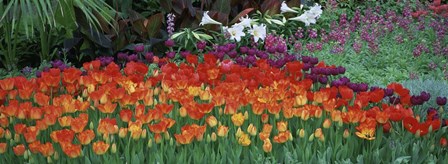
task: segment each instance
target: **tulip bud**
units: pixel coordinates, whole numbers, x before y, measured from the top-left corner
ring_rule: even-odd
[[[206,138],[206,142],[209,143],[211,142],[211,138],[210,134],[207,134]]]
[[[179,109],[179,113],[181,117],[186,117],[187,115],[187,109],[186,111],[185,107],[182,107]]]
[[[308,139],[310,142],[314,140],[314,134],[312,134],[308,137],[310,138]]]
[[[247,120],[249,119],[249,115],[248,111],[245,111],[244,114],[244,119]]]
[[[30,150],[26,150],[23,155],[24,159],[27,160],[29,156],[30,153],[32,153],[28,151]]]
[[[269,115],[265,113],[263,114],[262,114],[261,118],[263,123],[267,123],[269,120]]]
[[[19,134],[15,134],[14,137],[14,141],[17,143],[21,142],[20,141],[20,135]]]
[[[250,135],[255,136],[257,135],[257,128],[254,126],[253,125],[252,123],[248,126],[247,131]]]
[[[117,148],[116,143],[113,143],[111,146],[111,153],[115,154],[117,152]]]
[[[164,134],[164,139],[167,140],[171,139],[170,135],[168,131],[167,130]]]
[[[47,158],[47,163],[52,163],[52,159],[49,155]]]
[[[330,118],[329,120],[328,118],[324,120],[323,124],[323,128],[327,129],[330,128],[331,124]]]
[[[141,138],[145,139],[147,136],[147,130],[145,129],[143,129],[141,136]]]
[[[343,135],[344,138],[348,138],[350,135],[350,133],[348,129],[345,129]]]
[[[237,139],[238,138],[243,134],[243,133],[242,129],[240,128],[242,127],[239,127],[235,135]]]
[[[58,160],[59,159],[59,155],[58,151],[55,151],[53,155],[54,160]]]
[[[150,148],[151,148],[153,143],[152,144],[152,139],[149,139],[148,142],[147,147]]]
[[[156,143],[158,144],[161,143],[163,139],[161,135],[157,133],[157,134],[154,135],[155,144]]]
[[[10,129],[6,129],[5,134],[5,139],[7,139],[8,140],[12,138],[12,135],[10,131],[8,130]]]
[[[223,113],[223,109],[221,108],[219,108],[218,112],[220,113],[217,113],[221,116]]]
[[[315,130],[314,135],[314,136],[318,138],[322,135],[323,135],[322,129],[320,128],[319,128]]]
[[[212,115],[206,118],[206,120],[207,124],[211,127],[215,127],[217,125],[217,121],[216,117],[215,117]]]
[[[93,122],[90,122],[89,127],[92,131],[94,129],[94,125]]]
[[[292,133],[289,133],[289,139],[288,137],[289,141],[293,141],[293,137]]]
[[[214,143],[217,139],[217,136],[215,132],[214,131],[211,135],[211,139]]]
[[[326,136],[322,135],[318,138],[320,140],[318,141],[324,142],[325,141],[325,137]]]
[[[305,130],[303,129],[301,129],[298,131],[298,135],[300,138],[304,138],[305,136]]]
[[[174,145],[174,141],[173,138],[170,138],[169,141],[169,145],[172,146]]]

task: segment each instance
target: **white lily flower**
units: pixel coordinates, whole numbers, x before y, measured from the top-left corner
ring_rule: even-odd
[[[208,14],[209,11],[205,11],[203,14],[202,20],[201,21],[199,25],[202,26],[208,24],[213,24],[219,25],[223,24],[219,22],[212,19]]]
[[[243,33],[244,27],[239,25],[237,26],[232,26],[232,27],[227,29],[227,31],[230,35],[230,39],[233,39],[237,41],[238,42],[240,41],[242,36],[246,36],[245,35],[244,31]]]
[[[310,8],[309,12],[313,14],[316,19],[319,18],[323,11],[322,10],[320,5],[316,3],[313,7]]]
[[[288,7],[285,1],[283,1],[281,5],[281,8],[280,9],[282,14],[285,13],[290,12],[294,13],[298,13],[299,12],[292,9],[293,8]]]
[[[256,41],[257,43],[259,39],[260,39],[264,41],[264,40],[266,36],[266,25],[262,24],[260,26],[256,25],[253,25],[252,29],[248,31],[253,35],[254,38],[255,43]]]
[[[305,25],[305,26],[309,26],[310,24],[314,24],[316,23],[316,19],[313,13],[311,13],[308,11],[307,11],[301,15],[300,16],[288,19],[289,20],[300,21],[306,24]]]
[[[247,17],[243,17],[239,18],[240,22],[240,23],[237,24],[244,26],[242,27],[250,27],[252,22],[254,21],[252,19],[248,17],[248,15],[245,16]]]

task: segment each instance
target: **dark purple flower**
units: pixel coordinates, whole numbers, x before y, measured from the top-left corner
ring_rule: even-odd
[[[36,71],[36,77],[40,78],[42,74],[42,72],[40,71]]]
[[[308,56],[302,56],[302,62],[306,63],[310,62],[310,57]]]
[[[368,90],[368,84],[364,83],[362,83],[358,85],[358,90],[362,92],[364,92]]]
[[[256,54],[257,51],[254,49],[252,48],[248,50],[247,54],[252,56]]]
[[[173,47],[175,44],[174,40],[170,39],[169,39],[164,42],[165,46],[169,47]]]
[[[176,52],[172,51],[169,52],[168,53],[167,51],[166,56],[171,59],[175,57],[176,56]]]
[[[420,96],[418,96],[412,95],[410,100],[411,100],[412,105],[422,105],[423,103],[423,101]]]
[[[236,58],[235,57],[235,62],[241,65],[244,63],[244,59],[240,56]]]
[[[385,96],[392,96],[394,94],[394,90],[389,88],[385,88],[387,89],[384,89]]]
[[[318,79],[321,84],[327,84],[328,80],[329,79],[325,76],[320,76],[322,77],[318,77],[320,78]]]
[[[206,44],[208,44],[204,41],[199,41],[196,43],[196,47],[200,50],[204,50],[206,48]]]
[[[227,55],[231,58],[235,58],[238,54],[236,50],[233,50],[229,52],[228,53]]]
[[[436,103],[441,106],[442,106],[446,105],[447,101],[447,97],[437,97],[436,99]]]
[[[57,68],[63,65],[65,65],[63,64],[65,63],[60,60],[54,60],[56,61],[52,61],[51,64],[53,68]]]
[[[143,52],[145,50],[145,46],[142,44],[138,44],[134,46],[134,51],[138,53],[141,52]]]
[[[33,69],[31,67],[27,66],[23,68],[21,72],[23,73],[21,74],[28,75],[32,72]]]
[[[145,59],[148,63],[152,63],[153,61],[154,54],[151,52],[147,52],[145,55]]]
[[[345,67],[341,66],[339,66],[337,67],[339,74],[344,74],[346,70]]]
[[[256,62],[256,60],[255,56],[247,56],[245,59],[245,61],[251,64]]]
[[[191,54],[190,51],[186,50],[187,51],[181,51],[180,54],[183,58],[186,58],[187,55]]]
[[[310,62],[313,66],[314,65],[318,64],[319,61],[318,58],[312,57],[310,58]]]
[[[117,58],[120,60],[126,60],[128,55],[127,54],[122,52],[118,52],[117,54]]]
[[[389,102],[394,105],[396,105],[400,103],[400,98],[399,97],[395,97],[393,96],[389,98]]]
[[[431,93],[428,93],[423,91],[423,92],[420,93],[420,97],[421,97],[423,101],[429,101],[430,97],[431,97],[430,94]]]
[[[247,53],[249,48],[245,46],[241,46],[243,47],[240,47],[240,52],[243,54]]]
[[[137,62],[138,58],[139,57],[135,54],[130,54],[132,55],[127,56],[127,60],[128,62],[132,61]]]

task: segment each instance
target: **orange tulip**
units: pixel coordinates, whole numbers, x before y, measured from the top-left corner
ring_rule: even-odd
[[[29,111],[29,115],[30,119],[37,120],[42,118],[43,114],[43,110],[40,108],[36,107],[32,107]]]
[[[100,104],[99,103],[98,108],[100,112],[108,114],[109,113],[113,113],[115,110],[117,106],[117,104],[115,103],[108,102],[104,104]]]
[[[222,125],[218,127],[217,131],[217,135],[220,137],[226,137],[228,133],[229,128],[225,126]]]
[[[39,148],[39,152],[45,157],[48,157],[54,154],[55,151],[52,143],[50,142],[48,142],[44,144],[41,144]]]
[[[0,127],[7,127],[9,125],[9,121],[8,117],[0,117]]]
[[[132,119],[132,115],[133,115],[132,111],[128,109],[122,109],[119,114],[122,121],[124,122],[128,122]]]
[[[0,154],[2,154],[6,152],[7,150],[7,143],[0,143]]]
[[[263,147],[264,152],[269,153],[272,151],[272,144],[269,139],[266,139],[262,142],[264,142]]]
[[[148,126],[151,132],[156,133],[162,133],[166,132],[168,124],[166,122],[162,121],[158,122],[160,123],[152,124],[153,125],[148,124]]]
[[[118,129],[119,131],[115,117],[114,119],[108,118],[105,118],[101,119],[97,129],[97,131],[101,134],[107,133],[108,134],[114,134],[118,133]]]
[[[284,121],[280,121],[278,122],[277,123],[277,129],[279,132],[283,132],[287,130],[288,128],[288,122]]]
[[[0,80],[0,88],[3,90],[8,91],[13,90],[14,86],[14,79],[12,78],[5,78],[7,79]]]
[[[66,116],[58,118],[59,125],[62,127],[66,127],[70,126],[73,119],[71,116]]]
[[[87,145],[90,144],[90,143],[95,137],[94,131],[89,129],[84,131],[83,131],[77,134],[77,138],[79,142],[83,145]]]
[[[63,130],[52,131],[50,135],[50,136],[55,143],[69,142],[71,143],[73,141],[75,133],[74,131],[66,129],[61,129]]]
[[[142,127],[142,123],[139,121],[135,121],[137,122],[129,122],[128,127],[129,127],[128,129],[131,134],[132,138],[136,140],[140,138],[142,134],[143,130]]]
[[[287,140],[288,142],[288,140],[290,136],[290,132],[288,131],[283,131],[285,132],[281,132],[276,136],[274,136],[274,142],[277,143],[285,143]]]
[[[176,142],[178,142],[180,144],[189,144],[193,141],[194,137],[195,136],[187,131],[186,131],[181,134],[174,134],[174,136],[176,140]]]
[[[14,126],[14,130],[16,134],[23,134],[24,131],[25,133],[26,125],[24,124],[19,123],[21,124],[15,124]]]
[[[252,124],[250,124],[247,129],[247,131],[250,135],[255,136],[256,136],[257,132],[257,128]]]
[[[82,132],[88,123],[88,118],[82,118],[80,114],[80,117],[76,118],[74,118],[71,122],[71,131],[72,129],[75,133],[79,133]]]
[[[264,115],[263,113],[261,119],[263,123],[267,123],[269,120],[269,115],[265,113]]]
[[[210,115],[210,116],[206,118],[206,123],[211,127],[215,127],[218,123],[217,118],[212,115]]]
[[[110,145],[102,141],[98,141],[94,143],[93,144],[93,149],[94,153],[98,155],[102,155],[106,153],[110,146]]]
[[[73,144],[70,142],[62,142],[61,145],[61,147],[64,153],[71,158],[76,158],[80,156],[81,154],[81,145],[77,145]]]
[[[251,142],[250,138],[248,134],[243,133],[239,138],[238,141],[239,144],[243,146],[248,146],[252,143]]]
[[[163,104],[157,104],[156,106],[155,104],[155,109],[158,110],[162,111],[164,114],[169,114],[172,110],[174,106],[175,105]]]
[[[26,150],[25,146],[22,144],[18,145],[13,147],[13,151],[15,155],[20,156],[24,155],[24,154]]]
[[[3,138],[5,133],[5,131],[1,126],[0,128],[0,138]]]
[[[244,115],[241,113],[236,113],[238,114],[233,114],[231,118],[232,121],[234,125],[238,127],[243,125],[245,118],[244,120]]]
[[[327,118],[327,119],[324,120],[323,124],[323,128],[327,129],[330,128],[331,124],[332,124],[331,120]]]
[[[41,145],[40,141],[37,141],[33,142],[29,144],[28,143],[29,150],[32,152],[30,153],[35,153],[39,152],[39,149]]]
[[[29,126],[31,127],[27,127],[23,135],[24,136],[27,143],[31,143],[35,141],[36,141],[38,133],[39,133],[39,129],[38,128],[34,126]]]

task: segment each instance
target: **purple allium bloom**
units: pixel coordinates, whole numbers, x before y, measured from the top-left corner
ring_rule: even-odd
[[[306,44],[305,48],[306,47],[308,51],[313,52],[314,52],[315,48],[314,49],[314,44],[313,43],[310,43]]]
[[[275,53],[276,51],[276,47],[269,47],[267,50],[267,52],[271,53]]]
[[[144,52],[145,48],[146,47],[142,44],[138,44],[134,46],[134,51],[138,53],[140,52]]]
[[[190,51],[186,50],[187,51],[181,51],[180,54],[183,58],[186,58],[187,55],[191,54]]]
[[[257,49],[250,48],[247,53],[247,54],[251,56],[255,55],[257,51],[255,50]]]
[[[354,42],[353,44],[353,48],[356,53],[360,53],[362,49],[362,44],[358,42]]]
[[[172,51],[170,51],[166,53],[166,56],[171,59],[172,59],[176,56],[176,52]]]
[[[145,59],[148,63],[152,63],[153,62],[153,58],[154,56],[153,52],[147,52],[145,55]]]
[[[286,52],[287,50],[287,46],[282,44],[278,44],[276,47],[277,52],[282,53]]]
[[[196,44],[197,49],[202,50],[204,50],[206,47],[207,43],[204,41],[198,41]]]
[[[308,32],[308,37],[311,38],[317,38],[317,31],[313,29],[310,29],[306,32]]]
[[[446,105],[447,101],[447,97],[437,97],[436,99],[436,103],[441,106],[442,106]]]
[[[255,56],[250,56],[252,55],[248,56],[245,58],[245,61],[251,64],[256,62],[256,60]]]
[[[36,71],[36,77],[40,78],[42,74],[42,72],[40,71]]]
[[[318,79],[321,84],[327,84],[328,80],[329,79],[325,76],[320,76],[322,77],[318,77],[320,78]]]
[[[52,67],[55,68],[59,68],[59,67],[64,65],[64,62],[60,60],[55,60],[51,62]]]
[[[164,43],[166,47],[173,47],[175,44],[174,40],[170,39],[169,39],[164,42]]]
[[[319,61],[317,57],[311,57],[310,60],[310,64],[315,65],[319,63]]]
[[[127,60],[128,62],[132,61],[137,62],[138,60],[138,56],[136,54],[132,54],[128,56],[127,55]]]
[[[235,58],[238,54],[236,50],[233,50],[227,53],[227,55],[231,58]]]
[[[32,72],[33,69],[31,67],[27,66],[23,68],[21,72],[23,73],[21,74],[28,75]]]
[[[309,63],[311,58],[312,57],[306,56],[302,56],[302,62],[307,63]]]
[[[127,56],[129,56],[127,54],[122,52],[118,52],[117,54],[117,58],[120,60],[127,60]]]
[[[346,72],[346,68],[342,66],[338,66],[337,69],[339,74],[344,74]]]
[[[241,46],[243,47],[240,47],[240,52],[243,54],[247,53],[249,48],[245,46]]]

